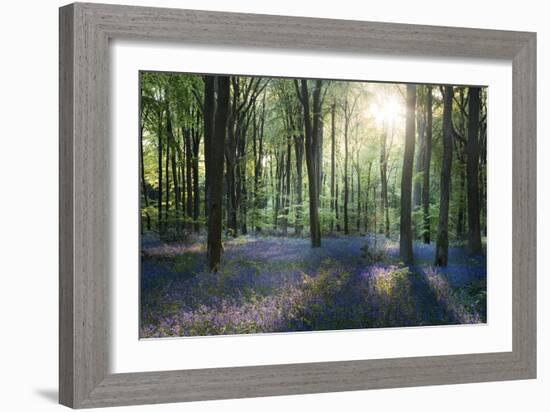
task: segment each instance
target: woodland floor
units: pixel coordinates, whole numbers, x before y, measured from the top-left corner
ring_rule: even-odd
[[[224,242],[223,266],[219,272],[212,274],[205,270],[205,239],[197,239],[193,242],[164,244],[146,237],[142,243],[141,316],[140,334],[141,338],[271,332],[277,332],[478,323],[486,323],[486,261],[484,256],[470,258],[462,247],[450,247],[449,264],[445,269],[433,267],[434,245],[414,244],[415,266],[405,266],[399,262],[399,247],[397,242],[374,236],[345,236],[323,237],[321,248],[312,249],[307,238],[244,236]]]

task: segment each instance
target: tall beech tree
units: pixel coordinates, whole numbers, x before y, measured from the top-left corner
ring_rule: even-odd
[[[467,183],[468,205],[468,247],[471,254],[482,254],[480,215],[479,188],[479,133],[480,93],[480,87],[470,87],[468,91],[468,126],[467,149]]]
[[[303,203],[302,193],[303,169],[304,145],[304,135],[303,118],[298,112],[296,115],[296,124],[294,134],[294,141],[296,165],[296,185],[295,189],[296,195],[296,200],[295,233],[297,236],[301,236],[303,231],[302,203]]]
[[[247,158],[245,149],[251,110],[256,100],[268,83],[261,78],[249,77],[231,76],[231,102],[229,111],[227,140],[225,149],[226,169],[227,225],[230,233],[234,236],[238,236],[238,215],[241,214],[241,231],[246,232],[246,176],[244,169]]]
[[[200,123],[200,112],[197,110],[194,114],[192,121],[193,121],[193,127],[191,133],[191,157],[192,179],[193,205],[192,204],[193,213],[192,211],[193,221],[193,229],[195,232],[199,232],[200,197],[199,178],[199,156],[201,136]]]
[[[422,204],[422,175],[424,167],[425,145],[426,116],[425,103],[425,86],[417,86],[417,107],[416,112],[417,134],[417,149],[415,152],[416,156],[415,165],[415,174],[413,177],[413,194],[412,199],[413,205],[413,209],[416,210],[420,208]]]
[[[186,194],[186,212],[187,228],[190,232],[193,226],[191,221],[193,216],[193,186],[192,179],[193,169],[192,171],[193,163],[193,157],[191,143],[192,128],[189,126],[183,129],[182,133],[184,137],[185,165]]]
[[[406,120],[405,143],[401,184],[401,202],[400,225],[400,256],[403,261],[408,264],[413,263],[413,248],[412,244],[413,240],[412,231],[411,204],[412,177],[415,145],[415,121],[416,99],[416,86],[409,84],[406,87]]]
[[[208,196],[209,200],[208,223],[207,254],[208,266],[211,271],[217,271],[221,262],[222,244],[222,201],[223,183],[224,151],[227,128],[227,121],[230,90],[230,80],[228,76],[217,76],[217,94],[214,126],[208,159],[206,166],[209,175]],[[212,96],[205,96],[205,102],[212,99]]]
[[[146,219],[146,225],[145,229],[148,231],[152,231],[152,226],[151,217],[149,211],[149,200],[147,184],[145,177],[144,148],[143,150],[144,130],[149,116],[150,110],[149,105],[146,104],[148,98],[142,95],[140,101],[141,105],[140,112],[140,135],[139,139],[140,159],[140,173],[141,195],[144,202],[145,210],[143,214]],[[139,225],[142,232],[143,232],[143,225]]]
[[[432,86],[427,86],[426,103],[426,127],[424,145],[423,168],[422,198],[423,218],[423,229],[422,236],[424,244],[429,244],[431,236],[430,195],[430,173],[432,149],[433,117],[433,103]]]
[[[170,194],[170,186],[169,165],[171,152],[170,143],[169,139],[167,134],[165,133],[166,140],[165,149],[166,154],[165,157],[165,161],[164,165],[165,169],[164,175],[165,179],[165,198],[166,200],[164,204],[165,205],[165,209],[164,213],[165,217],[165,228],[169,227],[168,226],[169,220]],[[161,189],[162,191],[162,186]]]
[[[308,80],[295,80],[296,93],[302,105],[304,122],[306,165],[308,177],[309,205],[310,231],[311,244],[313,248],[321,246],[321,230],[319,216],[319,189],[320,185],[318,181],[320,175],[319,170],[320,159],[319,158],[320,152],[318,148],[320,138],[319,133],[320,129],[319,124],[322,115],[321,106],[321,92],[323,85],[321,80],[314,81],[313,91],[310,93],[308,84]],[[310,94],[312,94],[311,104],[310,102]]]
[[[283,189],[283,206],[282,233],[285,237],[288,233],[288,220],[290,205],[290,193],[291,189],[290,184],[292,148],[292,143],[291,136],[287,136],[286,139],[285,167],[284,172],[284,179],[282,183]]]
[[[178,184],[177,153],[177,149],[178,145],[173,132],[172,121],[172,117],[169,100],[167,98],[166,105],[166,127],[167,147],[171,146],[170,158],[175,199],[175,222],[176,232],[180,233],[180,211],[181,199],[180,188]],[[169,195],[169,191],[168,182],[167,183],[167,199]]]
[[[486,234],[487,230],[487,208],[486,210],[487,202],[487,103],[486,105],[487,94],[482,90],[480,101],[480,113],[481,117],[480,120],[479,143],[478,147],[479,149],[479,184],[480,218],[480,224],[482,233]]]
[[[228,131],[226,138],[225,149],[225,153],[226,169],[225,174],[226,180],[227,216],[227,227],[232,236],[236,237],[238,235],[237,220],[237,194],[236,179],[238,135],[241,126],[240,111],[240,107],[241,91],[240,93],[241,82],[240,78],[230,77],[230,83],[232,87],[230,108],[228,112],[228,123],[227,127]]]
[[[466,145],[467,111],[468,99],[465,92],[466,87],[460,87],[455,90],[453,98],[455,106],[458,110],[458,115],[453,117],[458,117],[458,127],[455,126],[455,121],[453,121],[453,141],[454,145],[453,152],[455,153],[454,157],[456,160],[454,169],[458,168],[458,185],[454,185],[458,190],[453,191],[457,194],[456,209],[456,237],[463,240],[465,231],[466,221],[466,166],[467,160]]]
[[[211,150],[211,144],[213,137],[214,118],[215,108],[215,77],[208,75],[203,76],[204,88],[204,95],[203,114],[204,124],[203,128],[204,132],[204,157],[205,165],[209,164],[210,159],[209,158]],[[208,212],[210,207],[209,202],[209,168],[205,167],[205,185],[204,183],[205,191],[205,217],[208,217]]]
[[[253,106],[252,122],[253,124],[253,134],[252,139],[253,147],[254,169],[254,177],[253,190],[254,202],[253,202],[255,210],[254,217],[255,228],[256,232],[261,232],[261,226],[259,217],[260,211],[264,209],[265,205],[265,199],[263,175],[264,171],[264,136],[265,114],[265,108],[266,94],[264,89],[261,107],[258,111],[256,102]]]
[[[387,238],[390,235],[389,230],[390,230],[388,201],[388,156],[387,143],[390,126],[393,131],[393,125],[386,124],[380,136],[380,157],[379,161],[380,169],[381,195],[380,201],[383,218],[381,221],[382,227],[379,233],[384,233]]]
[[[453,86],[445,86],[442,92],[444,101],[443,114],[443,154],[440,181],[440,204],[439,219],[436,242],[436,247],[434,263],[437,266],[447,266],[448,262],[448,253],[449,235],[448,230],[450,190],[453,146],[452,116]]]
[[[164,230],[163,217],[163,208],[162,210],[163,196],[162,191],[163,185],[163,162],[162,164],[163,156],[163,136],[162,129],[163,123],[162,119],[163,113],[162,108],[159,102],[157,109],[157,137],[158,177],[158,188],[157,211],[157,224],[159,232],[161,232]]]
[[[369,233],[369,195],[371,184],[371,173],[373,162],[374,161],[369,161],[367,171],[368,169],[367,175],[367,179],[365,193],[365,199],[364,206],[365,210],[364,217],[364,229],[365,233]]]
[[[336,169],[335,158],[335,128],[336,108],[336,104],[334,101],[331,105],[331,155],[330,168],[331,172],[330,179],[330,208],[331,214],[330,227],[330,231],[333,232],[334,230],[334,217],[336,201],[335,196],[335,184],[336,178],[335,173]]]
[[[350,231],[349,228],[349,211],[350,185],[349,146],[351,122],[354,115],[359,95],[352,95],[349,86],[344,91],[345,95],[343,101],[342,109],[343,113],[344,131],[344,170],[343,174],[344,184],[344,199],[343,206],[344,228],[344,233],[348,235]]]
[[[361,169],[359,160],[360,154],[360,150],[356,150],[356,155],[355,168],[357,179],[357,198],[356,221],[356,230],[360,232],[361,222],[361,193],[362,195],[361,188]]]
[[[348,173],[349,165],[348,167],[349,159],[349,130],[350,116],[349,103],[347,97],[344,102],[344,108],[343,106],[344,116],[344,176],[343,174],[344,182],[344,197],[343,206],[344,228],[344,234],[349,234],[349,215],[348,211],[349,203],[349,177]]]

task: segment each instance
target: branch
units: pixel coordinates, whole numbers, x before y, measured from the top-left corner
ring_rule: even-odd
[[[296,91],[296,94],[301,103],[301,104],[305,106],[304,99],[300,92],[300,88],[297,79],[294,79],[294,83]]]
[[[199,92],[195,86],[191,89],[191,91],[196,100],[196,103],[202,115],[204,113],[203,100],[200,95]]]
[[[259,78],[253,91],[249,93],[248,100],[248,104],[247,104],[245,109],[244,110],[245,113],[249,111],[251,106],[255,103],[258,97],[267,86],[269,83],[269,79],[264,82],[262,86],[261,84],[262,78]]]
[[[402,98],[406,100],[406,96],[403,92],[401,87],[398,86],[400,85],[396,85],[397,89],[400,94]]]
[[[327,83],[325,87],[325,89],[321,98],[321,106],[323,106],[325,97],[329,88],[329,87],[331,83],[330,81],[327,81]]]
[[[453,98],[453,99],[459,108],[461,112],[462,115],[466,118],[468,118],[468,115],[465,108],[465,105],[462,105],[454,95]]]
[[[487,117],[487,113],[484,113],[480,120],[479,121],[480,126],[484,124],[486,121]]]
[[[466,144],[466,139],[462,135],[457,132],[454,126],[454,124],[451,124],[452,132],[454,138],[458,140],[463,144]]]

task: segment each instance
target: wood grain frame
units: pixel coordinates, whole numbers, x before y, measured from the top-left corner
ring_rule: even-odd
[[[77,3],[60,8],[60,218],[59,397],[62,404],[75,408],[283,395],[382,388],[536,378],[536,34],[532,33],[261,15]],[[279,365],[118,374],[110,374],[107,336],[108,280],[108,186],[109,40],[114,38],[172,41],[206,45],[212,44],[301,50],[467,58],[492,58],[512,61],[513,70],[513,345],[512,352]]]

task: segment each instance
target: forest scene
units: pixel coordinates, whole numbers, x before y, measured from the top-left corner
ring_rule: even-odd
[[[151,72],[140,72],[140,338],[221,335],[487,323],[486,241],[487,225],[487,87],[476,86],[392,83]]]

